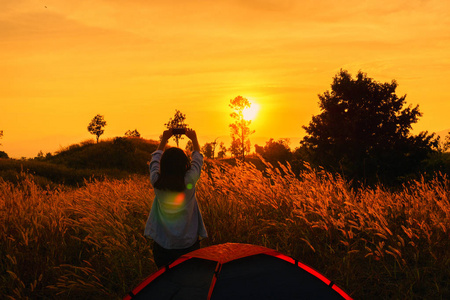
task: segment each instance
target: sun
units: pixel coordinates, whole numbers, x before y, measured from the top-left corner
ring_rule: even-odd
[[[250,121],[255,119],[257,115],[260,108],[258,104],[256,103],[251,103],[250,107],[245,108],[243,111],[243,116],[245,120]]]

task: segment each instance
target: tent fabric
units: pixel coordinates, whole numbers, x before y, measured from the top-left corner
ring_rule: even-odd
[[[274,250],[259,246],[245,244],[227,243],[203,248],[184,255],[169,265],[157,271],[146,279],[124,298],[124,300],[157,299],[173,299],[178,300],[191,299],[210,299],[214,300],[229,299],[352,299],[348,295],[331,281],[315,270],[308,266]]]

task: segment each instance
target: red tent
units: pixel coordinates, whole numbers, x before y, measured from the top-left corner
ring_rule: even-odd
[[[351,299],[348,295],[331,281],[310,267],[274,250],[259,246],[244,244],[227,243],[200,249],[182,256],[174,262],[151,275],[135,288],[124,300],[153,299],[214,299],[302,299]]]

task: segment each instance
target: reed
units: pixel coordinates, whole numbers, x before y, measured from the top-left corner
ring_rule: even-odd
[[[450,225],[449,180],[444,176],[437,176],[431,181],[412,181],[397,192],[392,192],[382,186],[370,189],[353,190],[341,177],[322,171],[315,171],[308,167],[297,177],[289,167],[275,168],[268,164],[264,172],[249,164],[232,165],[212,163],[207,164],[197,187],[197,195],[209,236],[201,246],[230,242],[250,243],[274,248],[311,266],[333,280],[356,299],[394,299],[417,298],[438,299],[450,297],[450,257]],[[0,180],[0,293],[8,299],[89,299],[120,298],[156,269],[152,259],[150,243],[143,235],[144,227],[153,198],[153,192],[147,177],[136,177],[125,180],[108,180],[87,182],[80,188],[45,189],[36,184],[31,176],[27,174],[17,185]]]

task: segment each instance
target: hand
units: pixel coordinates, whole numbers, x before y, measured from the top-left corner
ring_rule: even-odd
[[[170,129],[165,131],[164,131],[162,135],[160,143],[157,149],[158,150],[164,150],[165,147],[167,142],[172,135],[172,129]]]
[[[199,144],[195,130],[190,129],[186,129],[185,135],[192,141],[193,145],[193,150],[196,151],[200,152],[200,148]]]
[[[189,139],[193,141],[197,139],[197,136],[195,130],[187,128],[186,129],[185,135],[189,138]]]
[[[162,135],[162,140],[168,141],[173,134],[172,129],[172,128],[169,129],[164,131]]]

